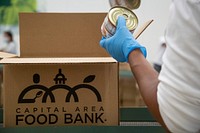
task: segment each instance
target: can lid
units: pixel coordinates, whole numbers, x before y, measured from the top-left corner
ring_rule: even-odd
[[[130,10],[127,8],[121,6],[118,6],[111,8],[108,14],[109,21],[115,26],[116,26],[116,23],[119,16],[124,16],[126,20],[126,25],[127,27],[130,31],[135,30],[138,24],[138,19],[136,15]]]
[[[131,9],[136,9],[140,7],[141,1],[142,0],[126,0],[127,4],[127,7]]]
[[[111,7],[118,6],[123,6],[128,8],[132,10],[135,9],[139,8],[141,3],[141,0],[109,0],[110,5]]]

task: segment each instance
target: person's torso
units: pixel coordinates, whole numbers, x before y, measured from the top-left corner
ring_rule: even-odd
[[[13,42],[9,42],[11,43],[8,43],[4,50],[4,52],[13,53],[11,54],[16,54],[16,44]]]
[[[159,78],[160,82],[158,86],[158,92],[157,94],[160,111],[163,118],[167,126],[174,132],[200,132],[200,0],[173,0],[170,9],[171,13],[169,19],[169,23],[167,28],[165,37],[167,46],[163,58],[163,62],[162,69],[160,73]]]

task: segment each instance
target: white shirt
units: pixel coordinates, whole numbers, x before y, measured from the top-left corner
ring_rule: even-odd
[[[160,84],[159,82],[157,95],[160,112],[163,119],[170,131],[178,133],[200,132],[200,0],[173,0],[170,9],[171,15],[170,13],[169,23],[167,28],[165,37],[167,45],[167,47],[163,57],[163,63],[161,72],[159,76]]]
[[[13,42],[9,42],[11,43],[5,44],[0,48],[0,49],[4,51],[5,52],[9,53],[16,54],[17,52],[16,44]]]
[[[166,48],[166,43],[165,45],[166,42],[164,37],[161,37],[160,40],[159,46],[154,60],[154,64],[160,65],[160,67],[163,63],[162,58]]]

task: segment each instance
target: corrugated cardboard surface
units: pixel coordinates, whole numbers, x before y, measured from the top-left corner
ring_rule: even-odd
[[[31,13],[20,14],[20,58],[5,58],[0,61],[4,64],[4,87],[5,91],[4,98],[4,127],[10,127],[33,126],[48,126],[79,125],[119,125],[118,98],[118,64],[115,59],[110,58],[104,49],[99,46],[99,41],[101,38],[100,27],[106,14],[102,13]]]
[[[83,57],[81,58],[4,58],[1,60],[0,61],[1,64],[20,64],[18,63],[23,64],[53,64],[51,63],[60,64],[70,64],[74,63],[77,64],[77,63],[81,64],[86,63],[90,64],[103,63],[116,63],[117,61],[111,57],[100,57],[96,58],[98,57],[91,58],[93,57],[87,58],[83,58]]]
[[[102,36],[100,30],[101,25],[106,15],[105,13],[36,13],[21,13],[20,16],[20,56],[23,57],[105,57],[109,56],[104,49],[99,46],[99,42]]]
[[[58,126],[67,125],[118,125],[118,76],[118,63],[112,63],[108,64],[22,64],[4,65],[4,85],[5,89],[4,106],[4,126],[7,127],[30,126],[51,126],[60,125]],[[66,96],[74,90],[75,90],[77,97],[76,99],[73,94],[66,102]],[[45,98],[44,94],[50,94]],[[100,95],[100,100],[97,91]],[[70,90],[69,92],[66,88]]]

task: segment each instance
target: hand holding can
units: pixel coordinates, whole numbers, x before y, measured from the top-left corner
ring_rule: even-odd
[[[136,15],[129,9],[124,7],[118,6],[115,7],[111,8],[109,12],[105,18],[103,23],[101,27],[101,31],[103,36],[106,38],[108,38],[114,35],[116,30],[116,26],[117,20],[119,16],[124,16],[124,17],[126,20],[126,25],[128,29],[132,34],[136,28],[138,24],[138,19]]]
[[[112,36],[108,38],[102,37],[101,42],[100,40],[100,45],[104,48],[105,48],[108,53],[114,58],[118,61],[121,62],[127,62],[128,60],[129,55],[133,50],[138,49],[140,50],[142,54],[146,57],[146,48],[142,46],[134,39],[132,34],[131,33],[128,29],[126,25],[128,24],[123,16],[119,16],[117,22],[117,24],[116,33]]]

